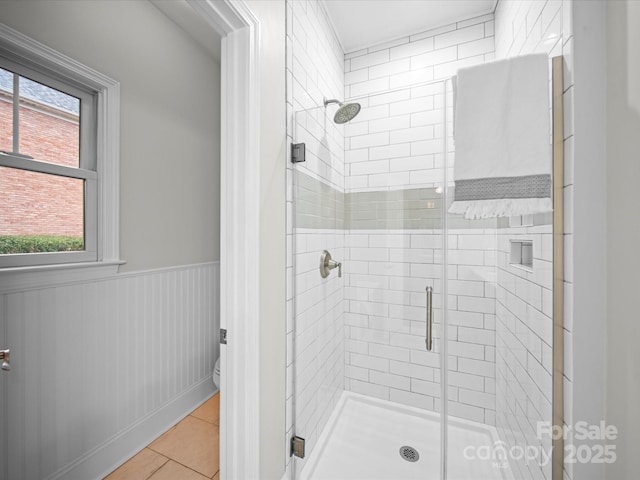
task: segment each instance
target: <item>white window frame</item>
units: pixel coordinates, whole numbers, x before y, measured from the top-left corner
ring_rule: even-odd
[[[78,262],[97,261],[97,188],[96,151],[95,92],[77,88],[64,78],[53,77],[50,73],[28,67],[17,60],[5,57],[0,54],[0,65],[4,70],[9,71],[21,78],[26,78],[63,93],[80,99],[79,136],[80,153],[78,166],[74,167],[51,163],[27,156],[30,152],[18,150],[16,137],[20,137],[20,129],[17,120],[14,116],[13,127],[14,140],[12,151],[0,153],[0,166],[47,175],[83,180],[83,235],[84,249],[80,251],[66,252],[28,253],[0,255],[0,267],[14,267],[56,264]],[[17,97],[15,90],[12,102],[15,111],[16,105],[21,99],[21,93],[18,89]]]
[[[12,275],[11,281],[7,278],[7,274],[39,272],[38,278],[41,283],[50,283],[60,269],[80,268],[108,266],[114,271],[121,262],[119,258],[119,144],[120,86],[118,82],[101,73],[96,71],[5,25],[0,23],[0,55],[28,68],[36,72],[42,72],[48,76],[67,79],[81,89],[86,91],[95,92],[94,98],[96,130],[95,147],[96,196],[94,201],[86,206],[94,211],[94,215],[86,214],[86,222],[95,222],[86,226],[87,233],[91,227],[96,235],[95,252],[91,252],[90,258],[50,265],[25,265],[21,266],[0,264],[0,291],[5,290],[4,286],[10,281],[14,286],[33,283]],[[49,173],[58,173],[59,167],[51,164]],[[54,272],[49,277],[41,274],[48,271]],[[42,167],[38,161],[38,168]]]

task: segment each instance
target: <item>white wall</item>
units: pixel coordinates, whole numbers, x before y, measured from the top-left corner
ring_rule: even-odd
[[[218,351],[219,309],[218,305],[219,209],[219,67],[211,56],[149,2],[3,1],[0,21],[15,29],[121,82],[120,208],[121,257],[127,261],[122,273],[109,278],[0,293],[0,344],[11,347],[14,370],[2,376],[3,432],[10,432],[10,446],[0,448],[3,478],[96,478],[105,474],[176,422],[213,392],[211,374]],[[13,461],[9,475],[3,469],[9,459]]]
[[[285,45],[285,2],[281,0],[251,0],[246,3],[259,21],[260,47],[260,233],[259,240],[260,264],[255,268],[260,277],[260,292],[256,292],[260,300],[260,439],[259,478],[279,480],[285,471],[285,460],[288,456],[288,448],[283,441],[285,425],[286,312],[285,308],[286,280],[284,266],[286,262],[285,218],[286,140]]]
[[[565,220],[565,231],[573,234],[565,243],[565,278],[574,288],[565,291],[565,335],[570,332],[565,338],[565,376],[571,379],[571,386],[565,385],[565,423],[571,425],[581,421],[596,425],[605,417],[605,348],[607,301],[603,283],[607,277],[606,258],[606,116],[606,2],[591,2],[573,1],[571,21],[575,45],[572,51],[574,91],[569,99],[565,93],[565,107],[573,105],[573,112],[565,110],[565,135],[574,133],[573,152],[574,159],[572,176],[573,196],[565,195],[565,208],[569,215]],[[604,475],[604,465],[596,463],[564,464],[569,478],[582,480],[601,479]],[[575,440],[573,444],[590,446],[601,441]]]
[[[11,1],[3,2],[0,21],[80,62],[121,82],[120,217],[120,257],[127,262],[122,272],[211,261],[219,258],[219,224],[220,68],[204,49],[150,3],[103,0],[87,2],[64,1],[50,2],[41,0],[32,2]]]
[[[640,458],[634,448],[640,444],[640,415],[636,406],[640,397],[640,354],[635,341],[640,337],[640,325],[637,320],[637,273],[640,269],[640,257],[634,253],[640,243],[640,224],[637,212],[637,195],[640,178],[640,164],[637,160],[640,149],[640,23],[640,3],[633,1],[609,1],[607,5],[607,173],[607,347],[606,421],[617,427],[619,433],[616,441],[607,443],[616,445],[617,461],[605,468],[607,478],[633,478],[640,469]]]
[[[84,480],[103,477],[173,425],[213,393],[212,372],[218,354],[219,266],[218,262],[190,266],[114,275],[106,279],[59,284],[51,287],[0,293],[0,343],[11,348],[12,371],[0,375],[2,443],[8,441],[0,450],[0,477],[19,480],[51,478]]]

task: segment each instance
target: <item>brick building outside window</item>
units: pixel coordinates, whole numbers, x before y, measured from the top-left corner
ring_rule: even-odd
[[[82,180],[5,167],[0,167],[0,236],[63,236],[84,239],[84,189]],[[19,127],[20,131],[19,152],[38,160],[76,168],[79,164],[80,126],[79,122],[80,100],[25,78],[20,77]],[[13,73],[0,68],[0,150],[11,153],[13,142]]]

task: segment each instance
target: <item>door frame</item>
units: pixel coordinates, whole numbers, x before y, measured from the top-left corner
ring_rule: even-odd
[[[220,326],[228,332],[226,345],[221,345],[220,353],[221,383],[220,442],[220,475],[222,479],[248,479],[259,478],[259,409],[260,401],[259,368],[259,276],[256,270],[259,260],[260,114],[260,93],[259,60],[260,47],[259,22],[243,0],[184,0],[207,24],[222,36],[221,49],[221,125],[220,280]]]

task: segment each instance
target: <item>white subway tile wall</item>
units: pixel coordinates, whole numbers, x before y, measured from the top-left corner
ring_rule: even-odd
[[[425,33],[345,55],[345,97],[361,103],[364,111],[345,128],[345,188],[347,192],[389,190],[437,186],[442,180],[445,120],[444,110],[445,80],[454,75],[458,68],[484,62],[494,57],[494,24],[493,15],[485,15]],[[432,80],[443,80],[434,84],[423,85]]]
[[[345,295],[346,373],[345,389],[429,410],[440,411],[440,371],[442,295],[442,229],[420,229],[372,230],[349,230],[346,239]],[[495,421],[495,291],[496,273],[494,256],[484,256],[484,251],[496,251],[496,229],[451,229],[447,239],[449,248],[448,287],[449,328],[448,333],[449,411],[451,415],[492,425]],[[426,315],[426,299],[425,288],[429,285],[434,288],[434,347],[432,352],[425,351]]]
[[[404,203],[403,208],[435,209],[431,223],[419,218],[418,223],[432,228],[408,229],[417,226],[406,210],[400,213],[372,198],[369,205],[378,202],[373,218],[379,223],[396,224],[392,217],[399,215],[406,228],[399,230],[365,230],[353,228],[372,222],[371,217],[361,221],[364,206],[352,204],[358,197],[348,194],[345,209],[361,215],[348,223],[345,304],[346,361],[347,389],[431,410],[440,411],[440,376],[439,367],[442,277],[442,229],[431,227],[441,225],[440,197],[430,204],[423,200]],[[461,66],[481,63],[493,57],[493,15],[487,15],[400,40],[385,46],[377,46],[345,56],[345,95],[363,104],[363,114],[355,118],[345,130],[345,191],[349,193],[428,189],[442,186],[445,144],[445,80]],[[494,256],[485,257],[484,249],[495,252],[496,233],[471,224],[468,229],[457,229],[449,235],[449,369],[449,410],[452,415],[489,424],[495,423],[495,269]],[[426,285],[434,286],[435,347],[433,353],[425,351]],[[453,147],[449,141],[449,163],[453,158]],[[444,81],[424,85],[435,79]],[[349,269],[356,262],[357,271]]]
[[[547,452],[551,450],[551,439],[547,437],[540,439],[537,435],[538,422],[549,422],[552,417],[552,338],[553,330],[552,307],[552,228],[550,223],[538,226],[504,228],[498,230],[496,308],[496,358],[497,424],[501,437],[509,445],[528,446],[534,445],[541,446]],[[510,264],[511,242],[515,241],[532,241],[533,263],[531,268]],[[515,461],[514,466],[521,478],[551,478],[551,464],[541,468],[533,462]]]
[[[321,279],[318,268],[321,251],[327,248],[338,261],[343,258],[344,247],[343,210],[341,203],[344,191],[344,128],[332,122],[337,105],[323,106],[323,98],[342,100],[344,89],[344,55],[322,2],[287,0],[287,134],[289,143],[306,143],[306,162],[294,166],[287,157],[287,240],[288,248],[287,271],[287,392],[285,445],[287,472],[291,475],[290,439],[294,433],[305,437],[308,458],[344,387],[344,331],[343,280],[334,273],[327,279]],[[303,228],[311,225],[317,228]]]
[[[295,363],[295,415],[297,432],[306,439],[307,456],[313,449],[317,440],[342,393],[344,384],[345,356],[344,308],[343,303],[344,283],[335,270],[324,280],[319,273],[319,263],[320,253],[325,249],[329,250],[337,261],[344,257],[344,230],[296,228],[295,233],[295,333],[293,345],[293,356]]]
[[[552,331],[552,316],[551,225],[500,230],[498,241],[498,278],[496,311],[497,323],[497,427],[502,438],[511,446],[542,445],[547,452],[550,447],[550,438],[538,439],[536,433],[536,422],[541,421],[549,422],[551,417]],[[572,277],[571,262],[573,240],[572,217],[573,181],[573,61],[572,56],[573,38],[571,22],[572,0],[515,0],[499,2],[495,13],[496,59],[532,53],[547,53],[549,57],[564,55],[565,173],[564,177],[565,205],[565,366],[564,391],[565,399],[572,398],[571,371]],[[533,240],[533,273],[508,265],[509,239]],[[551,478],[550,466],[541,469],[530,462],[514,462],[513,468],[519,478]],[[571,423],[571,401],[565,401],[565,424]],[[573,478],[571,464],[565,464],[565,479]]]

